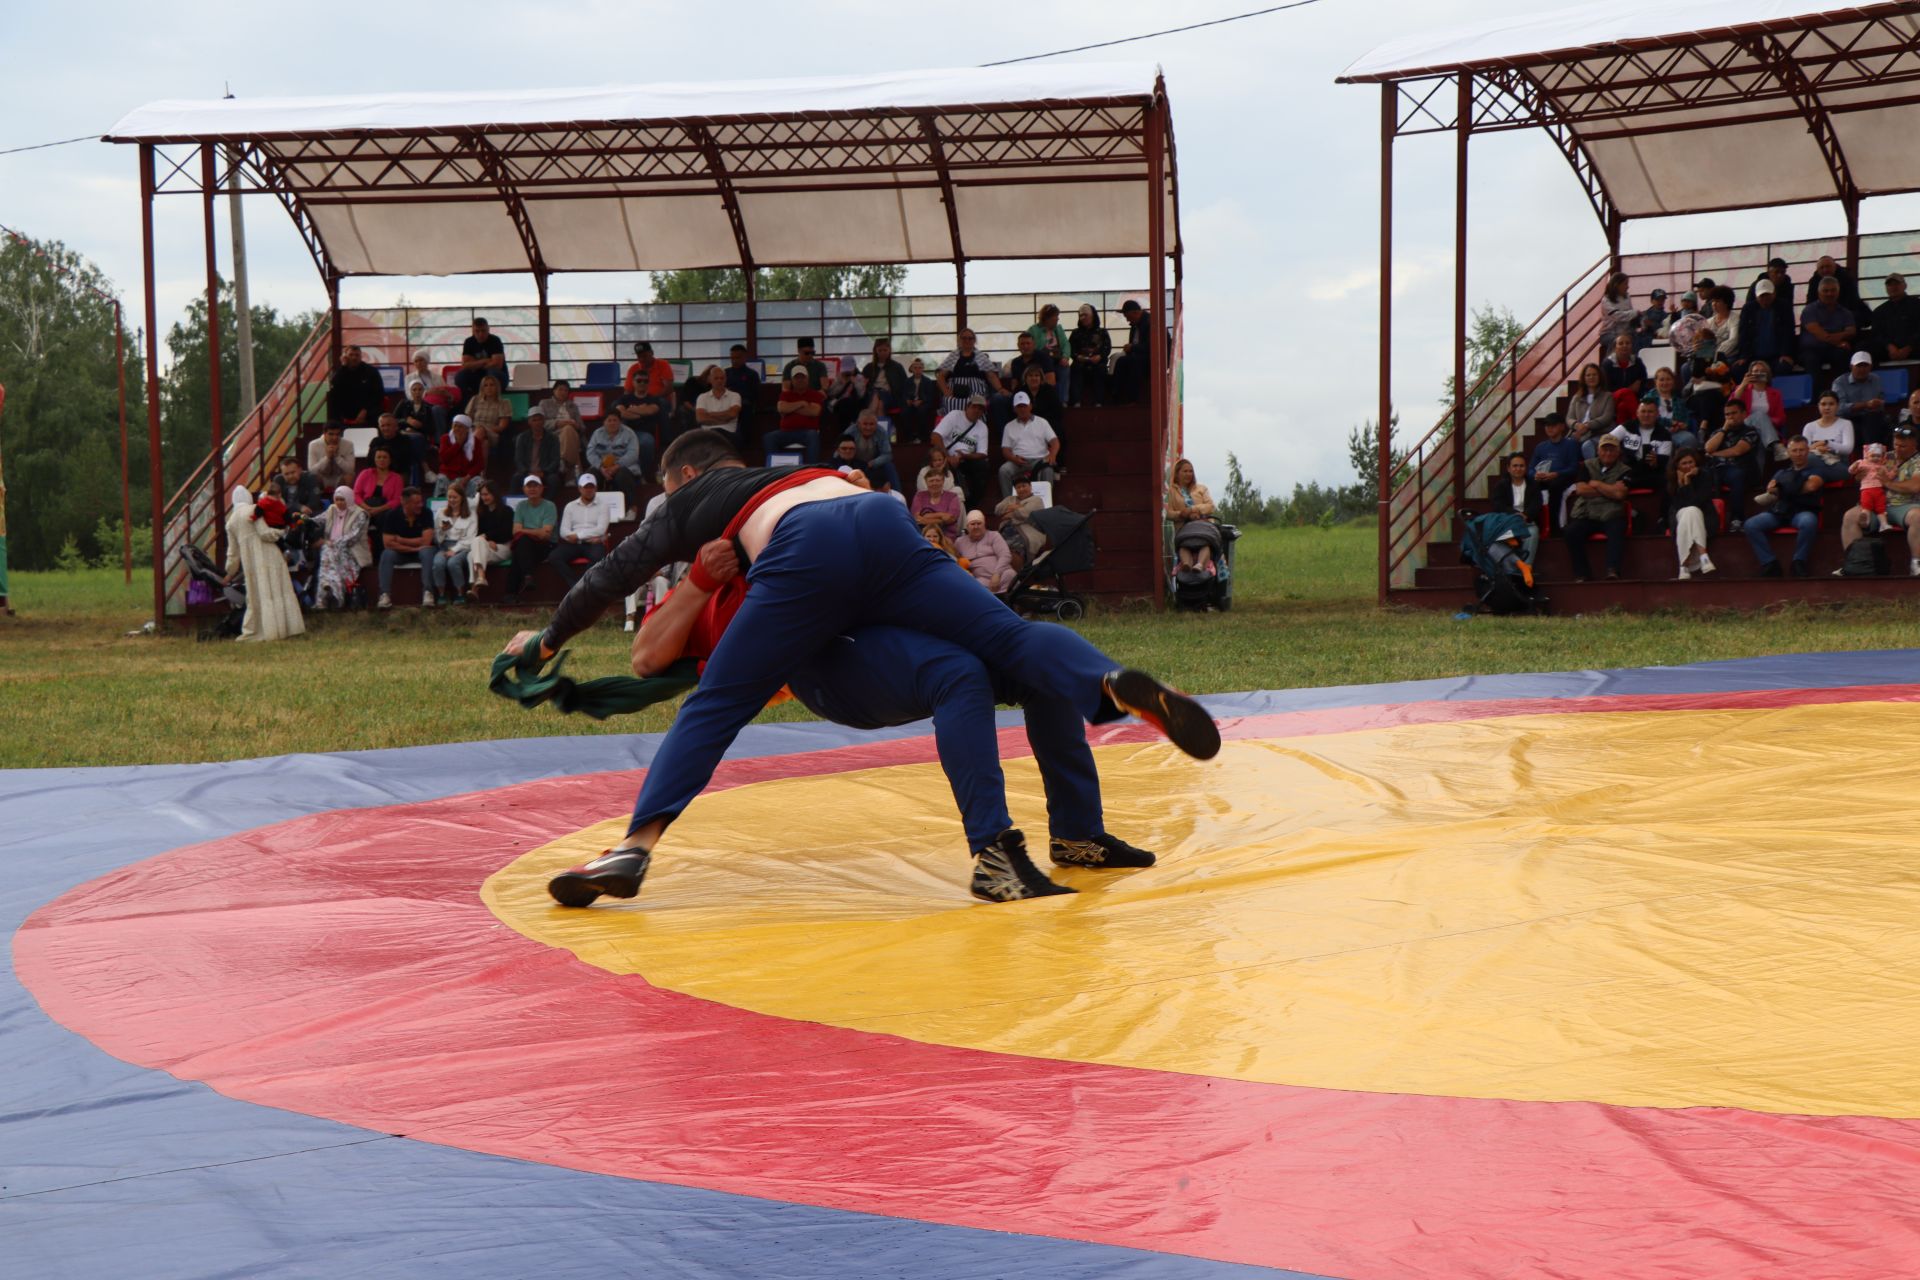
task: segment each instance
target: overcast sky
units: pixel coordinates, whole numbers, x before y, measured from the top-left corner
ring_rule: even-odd
[[[0,56],[0,148],[106,131],[124,110],[157,98],[252,97],[460,88],[482,75],[489,87],[541,87],[847,73],[874,68],[969,65],[1242,12],[1257,0],[1202,0],[1173,8],[1155,0],[1045,0],[965,11],[878,0],[832,0],[806,8],[744,0],[723,7],[661,0],[470,0],[460,6],[397,0],[369,8],[174,0],[159,23],[152,5],[92,0],[85,4],[13,6]],[[1188,445],[1204,480],[1218,486],[1229,449],[1265,489],[1347,480],[1346,432],[1375,413],[1376,385],[1378,90],[1332,83],[1346,66],[1384,39],[1536,9],[1500,0],[1323,0],[1309,7],[1075,57],[1158,61],[1166,76],[1178,140],[1186,251]],[[1540,134],[1522,132],[1474,142],[1469,297],[1531,318],[1604,251],[1604,239],[1564,160]],[[1439,416],[1438,394],[1450,364],[1452,140],[1434,136],[1397,146],[1395,399],[1407,427],[1423,433]],[[139,307],[139,231],[135,148],[90,143],[0,158],[0,222],[37,238],[59,239],[97,262]],[[1838,234],[1842,215],[1830,205],[1628,225],[1628,251]],[[247,201],[253,300],[290,312],[325,306],[323,288],[287,217],[268,199]],[[162,332],[203,283],[197,200],[161,200],[159,303]],[[1142,264],[1005,263],[970,266],[969,286],[977,291],[1141,287]],[[415,303],[531,303],[530,282],[470,279],[347,281],[347,305],[384,306],[402,291]],[[645,300],[644,277],[573,275],[555,281],[554,302]],[[1866,230],[1920,226],[1912,200],[1868,203]],[[950,267],[912,271],[908,292],[951,292]]]

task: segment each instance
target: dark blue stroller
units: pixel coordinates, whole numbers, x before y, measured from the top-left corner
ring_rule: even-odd
[[[1537,590],[1533,569],[1519,554],[1531,532],[1525,519],[1517,514],[1497,512],[1475,515],[1461,513],[1465,531],[1461,541],[1461,560],[1475,568],[1475,589],[1481,611],[1500,615],[1545,613],[1548,607],[1548,599]]]

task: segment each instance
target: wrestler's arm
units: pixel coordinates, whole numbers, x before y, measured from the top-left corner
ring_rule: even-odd
[[[689,634],[716,588],[738,573],[738,560],[732,543],[725,538],[714,540],[702,547],[699,558],[714,586],[697,585],[691,574],[672,590],[663,603],[646,616],[639,627],[632,649],[632,666],[636,675],[644,678],[660,674],[685,655]]]
[[[673,562],[673,531],[666,502],[653,513],[642,520],[635,532],[587,570],[558,605],[542,637],[542,658],[551,656],[572,637],[593,624],[611,604],[641,588],[662,566]],[[519,644],[509,644],[509,652],[519,652]]]

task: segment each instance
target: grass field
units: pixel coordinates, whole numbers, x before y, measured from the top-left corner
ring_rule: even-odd
[[[658,731],[671,722],[671,707],[603,724],[544,711],[527,712],[484,693],[490,659],[510,632],[545,616],[454,609],[317,617],[308,636],[283,645],[257,646],[197,641],[187,636],[130,636],[149,616],[150,578],[125,587],[118,571],[13,575],[15,618],[0,618],[0,768],[213,760],[480,739]],[[1115,658],[1154,670],[1193,692],[1346,684],[1471,674],[1665,664],[1790,652],[1908,647],[1920,631],[1920,602],[1781,609],[1763,614],[1677,613],[1456,621],[1448,614],[1375,607],[1373,528],[1255,530],[1241,543],[1235,608],[1228,614],[1167,616],[1143,612],[1097,612],[1078,627]],[[577,641],[570,670],[584,676],[623,671],[627,638],[616,624],[605,623]],[[768,719],[805,718],[789,706]]]

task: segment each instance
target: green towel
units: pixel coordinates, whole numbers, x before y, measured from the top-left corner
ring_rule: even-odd
[[[691,659],[681,659],[659,676],[644,678],[628,676],[606,677],[580,682],[562,674],[567,652],[558,652],[548,665],[538,662],[539,642],[536,638],[527,648],[531,661],[502,652],[493,661],[488,689],[529,709],[551,702],[564,714],[583,713],[597,719],[635,712],[669,699],[695,686],[699,677],[697,663]]]

